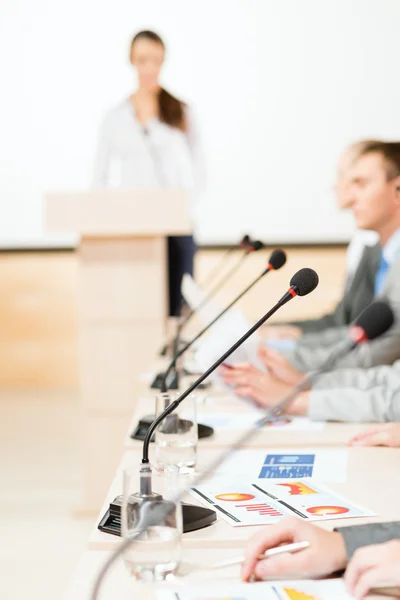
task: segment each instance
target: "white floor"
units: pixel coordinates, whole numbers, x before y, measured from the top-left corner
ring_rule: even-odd
[[[1,392],[0,397],[0,453],[0,599],[5,600],[62,600],[64,591],[81,553],[84,549],[89,532],[96,516],[77,517],[73,511],[79,504],[79,489],[80,479],[78,455],[79,449],[79,419],[76,399],[72,393],[9,393]]]

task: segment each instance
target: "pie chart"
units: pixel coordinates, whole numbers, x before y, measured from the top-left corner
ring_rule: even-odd
[[[215,496],[216,499],[222,501],[231,501],[238,502],[252,500],[256,497],[255,496],[251,494],[245,493],[227,493],[223,494],[220,494]]]
[[[347,513],[350,509],[346,507],[340,506],[315,506],[306,509],[306,512],[318,516],[323,516],[341,514]]]

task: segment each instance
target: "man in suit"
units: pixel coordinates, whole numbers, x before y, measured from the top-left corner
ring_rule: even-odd
[[[265,527],[249,539],[245,554],[245,560],[242,570],[242,579],[247,582],[251,576],[261,579],[287,578],[296,573],[306,577],[324,577],[345,570],[344,579],[349,592],[357,598],[363,598],[370,589],[390,582],[392,586],[400,586],[400,522],[378,523],[340,528],[333,531],[329,531],[291,516],[277,524]],[[258,556],[268,549],[283,544],[300,542],[307,541],[311,544],[307,549],[292,554],[288,553],[258,561]]]
[[[268,349],[262,350],[262,359],[270,372],[264,374],[250,365],[244,365],[230,370],[222,369],[221,373],[226,383],[234,386],[238,395],[253,398],[264,406],[271,406],[286,393],[287,389],[298,383],[304,376],[304,372],[314,370],[329,357],[334,347],[343,340],[347,332],[347,326],[374,297],[384,298],[391,304],[395,317],[395,324],[384,336],[360,346],[336,364],[333,372],[321,377],[308,393],[304,394],[292,405],[291,410],[297,414],[318,414],[318,418],[336,418],[339,410],[338,389],[344,398],[345,390],[349,390],[347,398],[369,391],[381,371],[369,372],[369,368],[382,364],[391,364],[400,358],[400,192],[400,143],[372,142],[355,162],[349,174],[348,202],[353,211],[357,225],[361,228],[372,229],[379,234],[380,244],[366,249],[351,283],[333,315],[314,321],[300,322],[306,330],[310,324],[317,324],[317,330],[303,335],[298,341],[294,350],[284,355]],[[353,402],[354,412],[344,400],[342,407],[348,419],[360,420],[363,401]],[[390,393],[399,375],[394,370],[390,382],[383,382],[382,387]],[[337,326],[319,329],[319,326],[333,321]],[[332,400],[329,406],[327,400],[328,396]]]
[[[355,272],[350,273],[349,281],[343,298],[333,312],[316,319],[298,321],[288,325],[267,326],[264,331],[266,339],[283,338],[299,339],[310,333],[319,332],[329,328],[346,326],[370,303],[376,292],[375,277],[380,265],[382,248],[385,244],[389,234],[382,227],[382,213],[379,213],[380,203],[380,196],[384,195],[388,199],[389,190],[395,194],[400,172],[400,142],[382,142],[375,140],[365,140],[352,145],[347,149],[342,158],[345,164],[339,169],[337,191],[339,207],[352,209],[358,229],[365,234],[375,235],[375,243],[366,245],[362,258],[362,264],[358,263],[358,267]],[[389,218],[392,234],[398,227],[392,209],[386,203],[385,208],[390,210]],[[359,208],[361,204],[368,209],[368,214],[360,214]],[[380,243],[376,243],[380,237]]]

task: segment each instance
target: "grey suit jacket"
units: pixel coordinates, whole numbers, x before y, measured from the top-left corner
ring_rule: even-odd
[[[358,347],[335,365],[335,369],[355,367],[369,368],[381,364],[391,364],[400,358],[400,251],[388,272],[382,292],[379,297],[388,301],[394,311],[395,323],[387,333],[379,338]],[[301,371],[310,371],[321,365],[330,355],[334,347],[344,339],[347,334],[347,327],[337,327],[303,336],[298,342],[294,351],[285,354],[294,367]],[[359,281],[362,289],[359,272],[355,281]],[[340,375],[336,382],[340,385]],[[358,380],[354,379],[354,386]]]
[[[355,273],[349,285],[346,285],[344,296],[333,312],[317,319],[297,321],[292,323],[302,329],[304,333],[313,333],[322,331],[329,328],[342,327],[348,325],[359,315],[362,310],[372,302],[374,296],[375,276],[378,269],[381,255],[381,246],[378,244],[371,247],[366,247],[363,253],[361,260]]]
[[[349,421],[356,422],[373,422],[400,421],[400,361],[396,361],[393,366],[379,366],[369,369],[347,369],[331,372],[321,376],[312,387],[309,398],[308,416],[315,420]]]
[[[355,551],[359,548],[364,546],[387,542],[393,539],[400,539],[400,522],[390,522],[386,523],[377,523],[339,528],[334,529],[342,535],[345,543],[348,561],[350,560]]]

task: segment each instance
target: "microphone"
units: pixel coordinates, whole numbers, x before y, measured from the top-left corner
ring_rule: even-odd
[[[218,263],[215,268],[211,270],[207,277],[201,284],[202,287],[206,287],[210,285],[210,283],[215,279],[217,274],[220,272],[226,261],[233,251],[237,249],[238,247],[242,249],[246,249],[251,243],[251,239],[249,235],[245,234],[240,241],[238,245],[234,245],[229,248]]]
[[[143,446],[143,454],[139,473],[140,481],[140,492],[130,495],[130,510],[147,512],[149,517],[152,511],[151,524],[156,524],[161,516],[165,515],[166,509],[162,496],[152,491],[152,473],[149,458],[149,445],[153,434],[162,421],[166,418],[211,374],[275,313],[288,302],[297,296],[305,296],[314,290],[317,286],[319,281],[317,273],[311,269],[301,269],[291,278],[289,289],[275,305],[231,347],[177,399],[168,406],[154,421],[149,428]],[[216,519],[216,512],[210,509],[189,504],[182,503],[183,527],[184,532],[197,530],[212,524]],[[111,505],[108,511],[103,517],[98,527],[103,531],[120,535],[120,521],[116,515],[121,514],[121,497],[117,497]],[[103,578],[114,559],[110,559],[101,572],[94,588],[92,599],[96,598]],[[149,520],[143,519],[143,512],[138,527],[144,531],[149,527]],[[121,546],[127,547],[128,544],[126,540],[118,548],[115,554],[119,556]],[[145,506],[152,503],[152,507]],[[129,544],[134,540],[130,538]],[[180,493],[176,499],[180,499]],[[114,522],[111,516],[114,515]]]
[[[192,483],[190,487],[196,487],[205,480],[217,469],[237,450],[245,444],[263,427],[280,416],[297,395],[306,388],[323,373],[330,369],[334,362],[333,355],[316,371],[307,377],[287,394],[284,399],[271,410],[267,410],[264,416],[246,430],[228,449],[223,451],[210,465],[207,470],[199,474]],[[335,352],[336,357],[340,358],[350,350],[367,341],[372,340],[384,334],[392,325],[394,321],[394,315],[389,305],[382,301],[377,301],[368,306],[359,316],[349,330],[349,337],[341,353]],[[111,567],[126,550],[130,545],[135,543],[152,524],[161,522],[171,509],[169,503],[147,501],[140,504],[141,516],[137,534],[133,537],[123,540],[107,560],[99,572],[91,593],[90,600],[97,600],[102,583]],[[186,490],[178,492],[173,501],[179,502]]]
[[[203,301],[193,309],[190,312],[185,318],[183,323],[185,326],[192,316],[207,304],[237,271],[240,267],[244,261],[249,255],[262,249],[264,245],[261,241],[257,240],[258,241],[249,242],[245,249],[245,251],[240,258],[226,274],[217,283],[207,294]]]
[[[167,384],[167,379],[171,372],[176,366],[177,360],[197,341],[223,316],[251,289],[256,285],[261,278],[271,271],[280,269],[285,264],[287,259],[285,251],[279,249],[274,250],[269,259],[267,266],[259,276],[250,284],[221,312],[206,326],[180,350],[176,352],[172,360],[164,374],[161,386],[162,393],[165,393],[169,387]]]
[[[143,469],[144,476],[141,480],[141,494],[147,495],[151,494],[151,483],[147,475],[149,467],[149,446],[151,438],[160,423],[178,407],[180,403],[184,400],[228,358],[233,353],[274,314],[283,306],[295,297],[308,295],[317,287],[319,280],[317,273],[313,269],[304,268],[297,272],[290,281],[290,286],[288,290],[274,306],[234,344],[178,398],[166,407],[162,414],[155,419],[148,430],[143,446],[143,450],[142,465],[146,467]],[[265,273],[269,271],[269,264],[267,268],[264,272],[258,279]]]
[[[280,249],[276,249],[272,253],[269,259],[267,266],[259,276],[244,290],[221,312],[205,327],[193,338],[179,350],[177,340],[174,341],[174,355],[165,372],[158,374],[151,387],[158,389],[163,393],[172,388],[178,388],[178,374],[176,368],[178,359],[197,341],[235,304],[265,275],[270,271],[277,270],[281,268],[286,262],[286,253]],[[149,415],[140,419],[138,424],[130,437],[134,439],[144,440],[148,429],[155,418],[155,415]],[[214,433],[211,427],[198,423],[198,433],[199,437],[208,437]],[[172,375],[172,380],[169,376]]]
[[[183,319],[181,318],[178,324],[178,331],[173,344],[179,343],[179,337],[183,328],[194,315],[202,308],[206,305],[219,289],[225,284],[241,265],[245,257],[246,257],[251,253],[259,250],[263,247],[263,243],[259,241],[254,242],[250,240],[250,236],[245,234],[239,244],[239,248],[244,249],[245,252],[240,259],[226,275],[221,281],[217,283],[214,287],[199,305],[190,310],[186,316]],[[159,389],[161,380],[158,374],[151,385],[151,389]],[[228,251],[215,272],[220,270],[222,263],[224,263],[227,257],[237,247],[233,246]],[[164,345],[160,352],[160,356],[165,356],[167,352],[167,345]],[[182,299],[181,310],[185,303],[183,299]],[[215,279],[214,274],[210,279]]]

